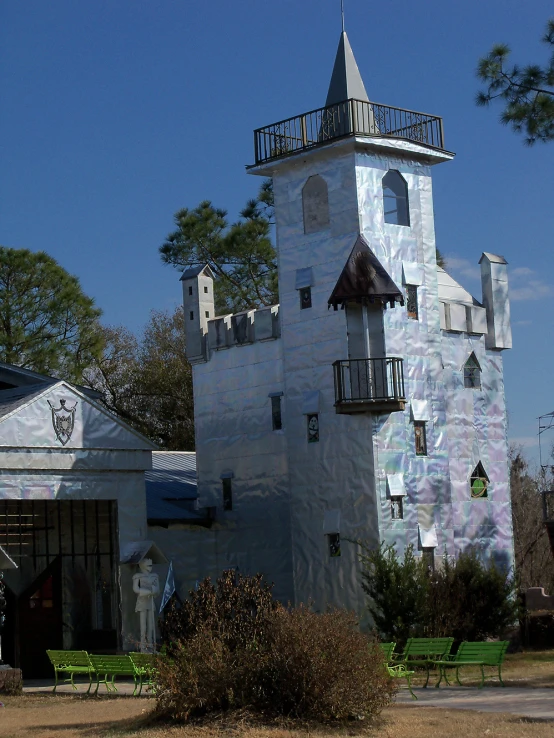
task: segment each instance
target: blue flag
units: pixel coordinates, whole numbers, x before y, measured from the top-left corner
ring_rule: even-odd
[[[172,565],[172,561],[170,561],[165,585],[163,593],[159,612],[161,613],[175,591],[175,582],[173,569]]]

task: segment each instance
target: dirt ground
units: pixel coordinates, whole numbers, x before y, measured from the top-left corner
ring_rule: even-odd
[[[143,738],[295,738],[339,738],[350,736],[373,738],[448,738],[465,735],[510,738],[554,738],[554,723],[519,718],[513,715],[497,713],[479,713],[441,709],[405,706],[394,706],[386,709],[377,723],[371,726],[353,724],[338,728],[310,728],[296,729],[285,725],[260,728],[241,722],[230,720],[207,726],[173,726],[165,724],[151,724],[148,718],[153,706],[152,699],[120,698],[90,698],[67,696],[38,696],[26,695],[22,697],[4,697],[4,707],[0,707],[0,735],[4,738],[123,738],[139,735]]]
[[[358,723],[339,728],[293,728],[284,724],[260,728],[232,719],[204,726],[180,726],[152,723],[150,716],[155,703],[152,698],[111,697],[104,695],[99,698],[69,695],[27,694],[20,697],[0,696],[0,738],[125,738],[139,735],[143,738],[285,738],[341,738],[345,736],[365,736],[369,738],[449,738],[457,736],[478,736],[512,738],[554,738],[554,723],[501,713],[487,713],[407,705],[396,705],[386,709],[376,724],[368,725]],[[554,651],[515,654],[508,656],[503,669],[504,681],[508,686],[554,688]],[[476,672],[467,670],[461,674],[464,684],[475,683]],[[423,678],[419,675],[415,683],[421,683]]]

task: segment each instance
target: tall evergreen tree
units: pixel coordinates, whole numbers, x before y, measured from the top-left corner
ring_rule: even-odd
[[[95,307],[93,299],[84,294],[77,278],[71,275],[50,256],[43,251],[34,253],[28,250],[0,247],[0,361],[17,365],[40,373],[49,374],[72,381],[78,381],[84,367],[101,354],[102,338],[98,323],[101,311]]]
[[[176,230],[169,235],[160,249],[162,261],[181,269],[200,264],[209,264],[216,278],[216,308],[218,312],[235,312],[278,303],[276,254],[271,238],[273,219],[273,193],[271,180],[266,180],[262,184],[257,198],[249,201],[237,222],[229,224],[226,211],[213,206],[210,201],[203,201],[195,209],[184,208],[175,214]]]
[[[538,141],[548,142],[554,139],[554,18],[548,21],[546,31],[542,39],[552,50],[552,55],[544,67],[535,64],[522,67],[515,65],[509,66],[510,47],[504,44],[495,45],[489,53],[478,62],[477,75],[487,86],[485,90],[477,93],[476,104],[484,107],[494,100],[500,100],[504,106],[500,119],[503,124],[511,126],[516,133],[525,133],[525,141],[529,146]]]

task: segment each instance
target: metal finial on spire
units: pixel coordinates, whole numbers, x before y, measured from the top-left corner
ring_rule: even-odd
[[[343,34],[345,30],[344,8],[344,0],[341,0],[341,11],[342,29]]]

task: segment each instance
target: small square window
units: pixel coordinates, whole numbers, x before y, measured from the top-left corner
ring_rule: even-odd
[[[194,320],[194,312],[192,311],[190,311],[190,320]]]
[[[341,555],[340,533],[328,534],[329,555],[331,558],[340,557]]]
[[[189,286],[188,291],[189,296],[192,296],[193,294],[193,287],[191,286]]]
[[[282,428],[281,398],[281,396],[272,396],[271,399],[272,421],[272,430],[281,430]]]
[[[207,294],[208,294],[208,286],[204,286],[204,293]]]
[[[307,433],[308,443],[319,442],[319,419],[318,414],[311,414],[306,416],[307,418]]]
[[[222,478],[223,503],[223,507],[224,511],[232,511],[232,478]]]
[[[426,425],[425,421],[414,421],[415,449],[416,455],[421,456],[426,456],[427,454],[426,429]]]
[[[205,316],[206,318],[210,318],[210,314],[209,311],[205,311]]]
[[[401,520],[404,518],[403,511],[403,496],[392,496],[391,499],[391,518],[394,520]]]
[[[300,298],[300,309],[312,308],[311,287],[306,287],[299,290]]]
[[[418,320],[418,306],[417,285],[406,285],[406,304],[408,317],[415,320]]]

